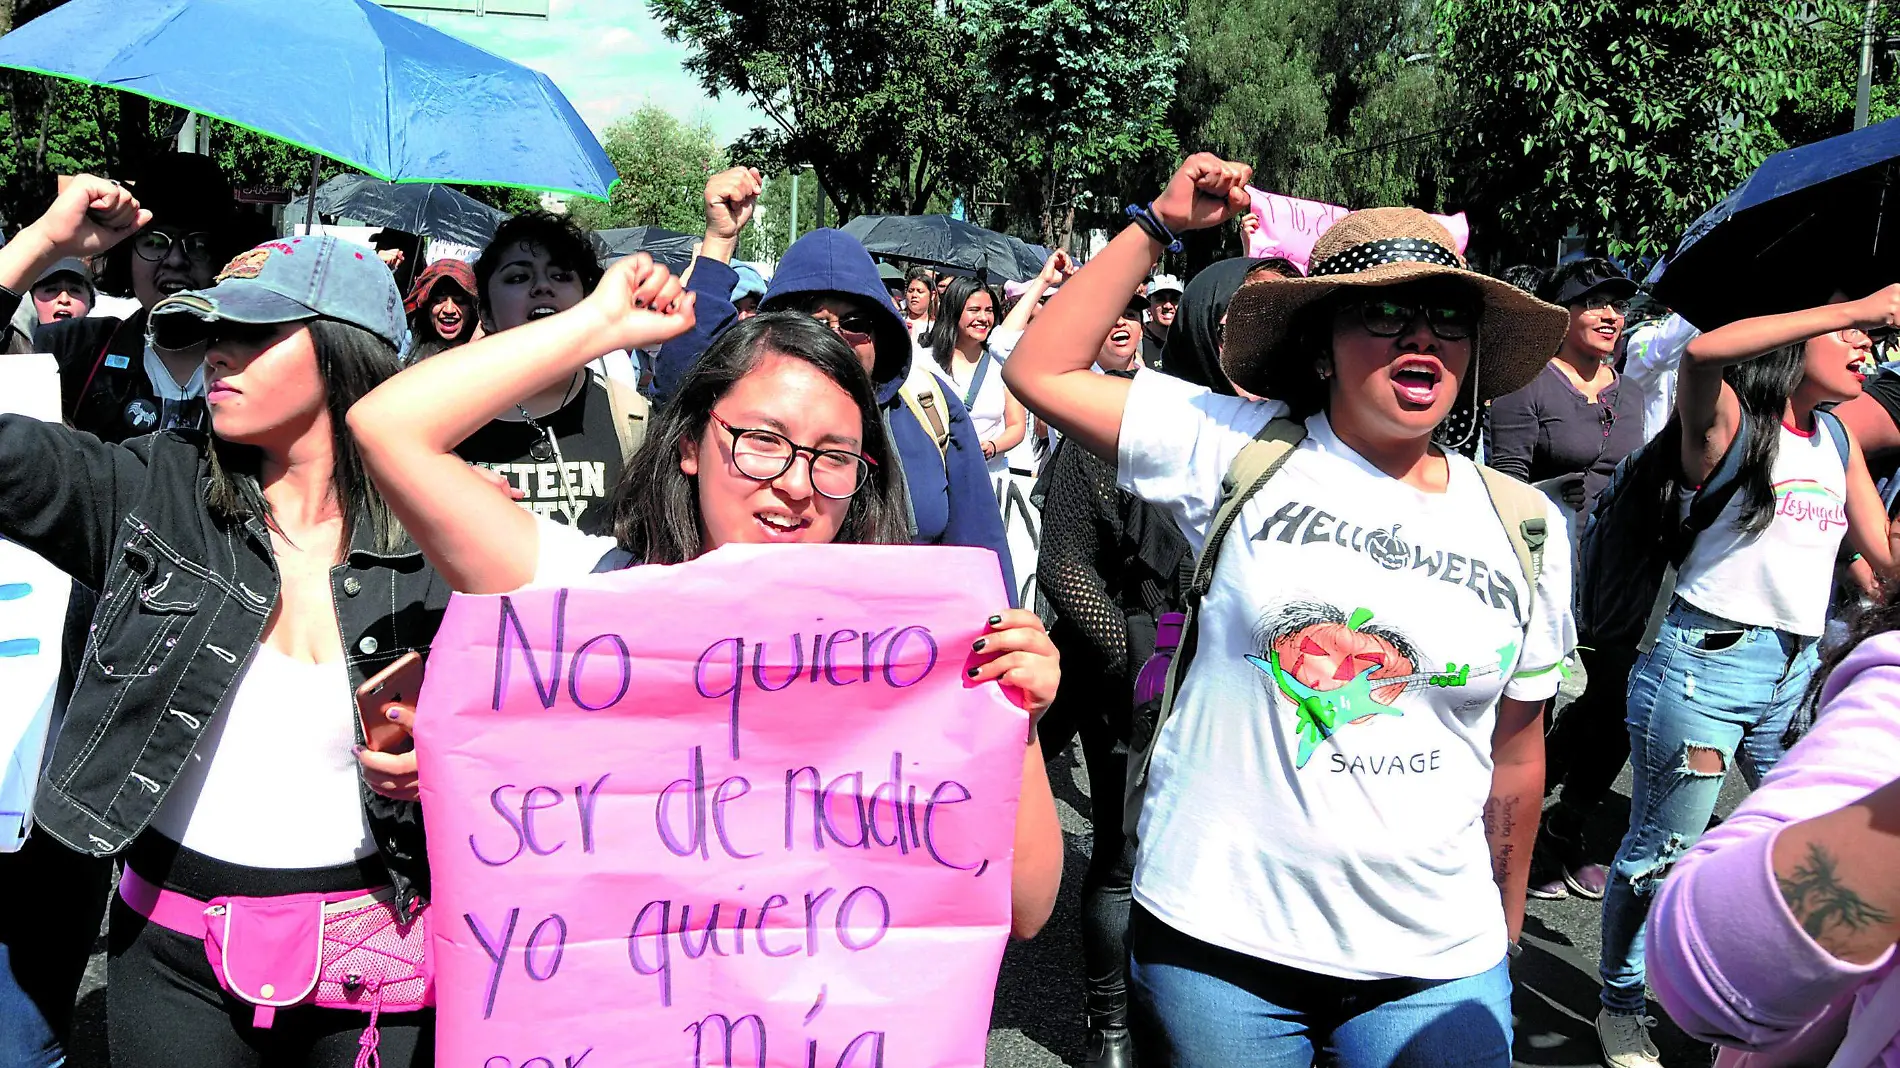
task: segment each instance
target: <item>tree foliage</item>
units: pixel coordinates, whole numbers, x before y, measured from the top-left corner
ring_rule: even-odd
[[[1176,139],[1164,119],[1186,41],[1175,20],[1172,0],[985,0],[975,9],[983,40],[989,42],[985,61],[1000,129],[1008,132],[1009,144],[1000,161],[1028,200],[1025,214],[1034,219],[1042,242],[1051,247],[1067,244],[1078,195],[1085,195],[1089,184],[1127,161],[1176,150]]]
[[[703,191],[708,177],[728,164],[707,122],[685,123],[657,104],[649,102],[609,126],[602,144],[620,177],[606,203],[575,199],[570,205],[571,216],[589,228],[657,226],[685,233],[699,233],[703,227]]]
[[[943,190],[967,188],[982,176],[996,145],[983,108],[983,84],[974,34],[953,0],[942,10],[931,0],[649,0],[670,40],[685,42],[692,52],[685,64],[712,96],[735,93],[750,100],[772,121],[729,146],[734,159],[774,173],[802,163],[811,166],[843,216],[877,212],[913,213],[925,210]]]
[[[1571,228],[1604,235],[1613,254],[1655,255],[1667,251],[1687,224],[1718,200],[1781,143],[1770,122],[1786,101],[1800,97],[1812,83],[1812,72],[1796,65],[1808,27],[1784,0],[1439,0],[1441,57],[1456,83],[1459,119],[1455,169],[1461,179],[1455,201],[1476,215],[1477,230],[1514,258],[1547,250]]]
[[[1444,163],[1440,138],[1444,92],[1438,66],[1432,63],[1434,24],[1422,0],[1187,0],[1186,29],[1189,45],[1171,118],[1184,150],[1207,149],[1252,163],[1259,188],[1358,207],[1409,202],[1435,207]]]

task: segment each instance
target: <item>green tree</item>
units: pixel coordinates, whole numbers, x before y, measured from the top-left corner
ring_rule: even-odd
[[[793,184],[790,173],[782,173],[767,175],[752,221],[741,234],[738,259],[757,261],[774,261],[789,248]],[[808,232],[817,225],[817,209],[822,194],[818,183],[809,171],[801,176],[797,190],[799,202],[797,216],[800,233]]]
[[[1186,42],[1177,25],[1174,0],[983,0],[976,10],[982,38],[990,43],[984,60],[995,92],[994,110],[999,128],[1010,133],[1004,166],[1016,174],[1015,186],[1028,193],[1028,211],[1045,246],[1066,245],[1075,220],[1077,195],[1125,162],[1155,153],[1174,154],[1177,144],[1164,119]]]
[[[1442,62],[1455,77],[1460,115],[1455,203],[1473,213],[1476,233],[1488,235],[1494,255],[1541,258],[1572,227],[1603,236],[1613,254],[1654,255],[1668,250],[1688,223],[1743,179],[1780,140],[1769,122],[1786,101],[1802,96],[1814,78],[1797,64],[1810,28],[1784,0],[1604,0],[1561,4],[1546,0],[1439,0]]]
[[[1805,91],[1787,101],[1772,123],[1782,143],[1791,147],[1851,131],[1854,116],[1865,11],[1863,0],[1814,0],[1808,5],[1803,22],[1807,32],[1797,36],[1794,69],[1811,72]],[[1875,123],[1900,115],[1900,86],[1896,86],[1896,56],[1887,43],[1900,37],[1900,5],[1890,2],[1877,6],[1874,39],[1876,51],[1868,122]]]
[[[621,177],[606,203],[576,199],[569,207],[573,218],[590,228],[656,226],[688,233],[699,233],[703,228],[703,192],[708,176],[726,167],[725,156],[713,136],[708,122],[686,123],[651,101],[609,126],[602,144]]]
[[[1170,121],[1184,150],[1208,149],[1252,164],[1258,188],[1355,207],[1408,203],[1437,208],[1442,172],[1443,80],[1433,59],[1435,26],[1423,0],[1186,0],[1185,30],[1189,44]]]
[[[958,0],[948,0],[940,11],[936,0],[648,0],[667,37],[689,46],[688,68],[712,96],[733,93],[748,99],[772,121],[727,146],[733,158],[774,174],[801,163],[813,168],[841,218],[873,212],[915,213],[926,209],[942,191],[969,189],[984,177],[999,146],[985,111],[986,86],[973,25],[961,16]]]

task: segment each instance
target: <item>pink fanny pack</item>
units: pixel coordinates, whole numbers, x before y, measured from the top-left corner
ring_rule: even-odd
[[[433,963],[425,906],[406,925],[398,919],[391,889],[259,898],[227,896],[205,902],[152,885],[127,866],[118,891],[127,905],[150,921],[203,942],[210,965],[224,990],[255,1007],[253,1026],[269,1029],[277,1009],[306,1005],[370,1013],[356,1068],[374,1068],[379,1063],[377,1022],[381,1012],[415,1011],[434,1004]]]

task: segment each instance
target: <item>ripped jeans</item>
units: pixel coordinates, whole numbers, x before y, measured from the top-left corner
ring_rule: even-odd
[[[1751,789],[1784,755],[1782,736],[1804,698],[1818,661],[1818,641],[1771,628],[1746,626],[1707,614],[1676,600],[1651,651],[1639,657],[1629,679],[1627,705],[1633,775],[1630,826],[1613,863],[1602,913],[1601,1002],[1613,1014],[1637,1015],[1645,1008],[1644,929],[1651,896],[1676,859],[1701,836],[1714,812],[1727,768],[1738,756]]]

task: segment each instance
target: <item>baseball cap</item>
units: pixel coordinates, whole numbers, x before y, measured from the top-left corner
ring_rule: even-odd
[[[208,340],[214,323],[274,324],[327,318],[361,327],[401,350],[406,335],[403,302],[391,272],[373,252],[327,235],[272,240],[238,255],[225,266],[209,289],[179,292],[156,303],[149,316],[148,337],[155,346],[176,351]]]
[[[1148,283],[1148,295],[1151,300],[1160,293],[1169,292],[1179,294],[1184,292],[1184,287],[1178,278],[1167,274],[1156,274]]]
[[[735,304],[746,296],[762,297],[768,288],[762,276],[755,268],[742,263],[732,265],[737,280],[730,294],[729,301]]]
[[[56,275],[68,274],[78,277],[90,288],[94,286],[94,279],[90,268],[85,260],[74,257],[67,257],[59,260],[40,273],[32,284],[36,287]]]
[[[1640,288],[1637,283],[1612,267],[1607,269],[1596,263],[1586,263],[1568,276],[1553,294],[1549,302],[1563,307],[1591,292],[1602,291],[1616,299],[1626,299],[1636,294]]]

